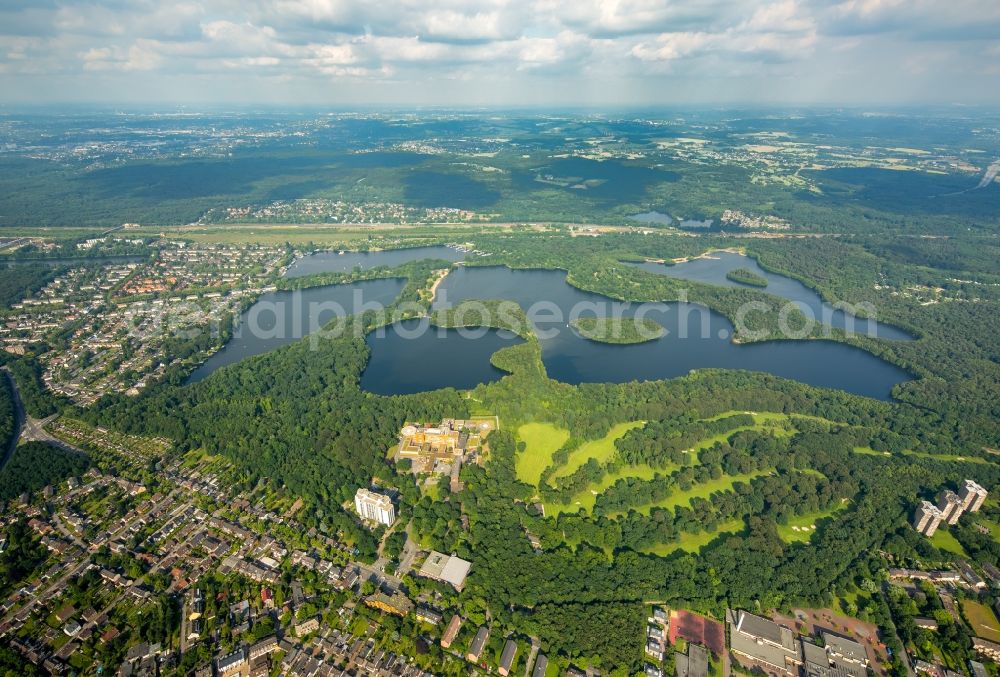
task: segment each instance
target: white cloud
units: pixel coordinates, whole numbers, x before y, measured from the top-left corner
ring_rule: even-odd
[[[651,78],[683,79],[692,95],[704,96],[711,83],[727,82],[727,92],[746,91],[758,97],[773,76],[803,81],[832,68],[860,84],[843,92],[875,91],[905,66],[917,91],[934,92],[936,83],[964,89],[977,96],[1000,91],[995,72],[983,63],[997,54],[996,36],[1000,34],[1000,3],[995,0],[791,0],[747,0],[737,3],[721,0],[379,0],[115,0],[0,2],[0,84],[13,92],[56,91],[45,78],[78,77],[82,87],[96,73],[111,93],[129,94],[126,74],[140,72],[146,82],[178,82],[224,72],[228,83],[263,92],[262,78],[294,84],[313,92],[318,82],[349,81],[380,99],[380,87],[405,96],[430,96],[438,82],[459,80],[505,94],[556,91],[610,97],[629,90],[648,97],[652,91],[678,101],[677,89],[649,86]]]

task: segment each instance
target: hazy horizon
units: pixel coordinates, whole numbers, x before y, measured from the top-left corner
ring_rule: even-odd
[[[995,105],[1000,102],[1000,4],[983,0],[962,0],[945,6],[925,0],[757,0],[745,3],[641,0],[519,1],[394,0],[374,6],[336,0],[188,0],[170,4],[161,0],[70,2],[58,0],[0,0],[0,104],[134,105],[509,108],[641,108],[679,106],[819,106]]]

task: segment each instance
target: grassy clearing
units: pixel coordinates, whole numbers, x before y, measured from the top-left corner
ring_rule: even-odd
[[[1000,542],[1000,524],[988,519],[982,517],[977,520],[979,524],[989,529],[994,540]]]
[[[692,500],[696,498],[708,499],[713,493],[731,491],[735,483],[740,482],[747,483],[756,478],[773,471],[769,469],[745,474],[731,475],[725,475],[719,479],[693,485],[688,491],[676,491],[665,499],[659,502],[646,505],[635,509],[646,516],[654,508],[664,508],[673,510],[680,506],[689,507]]]
[[[645,464],[636,466],[628,466],[620,468],[617,472],[606,474],[602,481],[575,495],[570,504],[544,503],[545,515],[551,517],[555,517],[562,513],[569,512],[574,513],[578,511],[580,507],[584,507],[588,513],[592,512],[598,495],[602,493],[621,478],[632,477],[650,481],[655,475],[657,470]],[[667,468],[659,471],[662,475],[672,473],[675,468]]]
[[[569,439],[570,433],[566,430],[549,423],[528,423],[517,429],[517,437],[526,444],[526,450],[522,453],[518,454],[516,462],[516,472],[518,479],[534,486],[538,485],[542,472],[552,463],[552,455]]]
[[[935,454],[924,452],[902,451],[901,454],[914,457],[940,461],[961,462],[981,464],[988,464],[992,462],[987,459],[981,457],[969,456],[964,456],[948,454]],[[890,452],[882,451],[877,451],[869,447],[854,447],[853,451],[860,454],[887,457],[894,455]]]
[[[794,430],[789,424],[790,416],[784,413],[728,411],[704,420],[713,420],[739,413],[750,413],[756,421],[752,426],[739,426],[719,434],[703,439],[693,446],[694,453],[687,455],[691,463],[697,464],[699,452],[727,439],[735,432],[745,430],[769,431],[776,436],[785,436],[793,434]],[[639,466],[625,467],[615,473],[606,475],[602,481],[575,495],[569,504],[545,504],[546,515],[554,517],[566,512],[576,513],[582,506],[589,514],[595,505],[597,496],[623,477],[636,477],[651,480],[656,471],[644,464]],[[569,463],[555,474],[556,478],[567,475],[584,463],[594,451],[593,444],[604,456],[594,455],[599,461],[613,457],[615,435],[619,428],[626,428],[618,437],[638,423],[617,425],[604,439],[583,446],[571,455]],[[688,505],[693,497],[699,495],[696,487],[678,505]],[[669,474],[680,467],[665,467],[660,473]],[[742,481],[742,477],[734,477],[732,481]],[[731,489],[731,483],[721,490]],[[653,506],[646,506],[646,513]],[[719,483],[723,482],[727,478],[720,478]],[[709,494],[716,490],[709,488]]]
[[[962,608],[974,634],[979,637],[995,642],[1000,642],[1000,623],[991,609],[983,604],[969,600],[962,600]]]
[[[602,465],[610,461],[616,452],[615,441],[631,430],[645,425],[644,420],[635,422],[621,423],[614,426],[603,438],[586,442],[570,454],[566,464],[559,469],[553,476],[556,478],[570,475],[592,458]]]
[[[817,524],[821,520],[832,517],[847,507],[849,503],[844,502],[827,510],[804,514],[790,519],[787,525],[777,525],[778,535],[787,543],[808,542],[816,532]]]
[[[951,553],[960,557],[968,558],[968,555],[960,543],[943,525],[938,529],[930,540],[933,545],[940,550]]]
[[[721,523],[714,531],[708,531],[697,534],[682,534],[680,541],[658,544],[651,548],[643,550],[644,553],[662,556],[666,556],[678,550],[683,550],[690,553],[697,552],[721,535],[739,533],[745,530],[745,522],[741,519],[735,519]]]

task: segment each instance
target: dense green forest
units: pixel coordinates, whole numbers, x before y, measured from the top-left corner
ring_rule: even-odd
[[[37,265],[22,264],[0,268],[0,308],[7,309],[13,304],[31,296],[64,270],[60,267],[45,265]]]
[[[767,279],[746,268],[737,268],[726,273],[727,279],[743,284],[762,288],[768,285]]]
[[[495,635],[537,636],[544,650],[611,673],[641,670],[645,603],[654,600],[720,617],[728,606],[762,609],[837,604],[886,630],[896,616],[902,641],[921,641],[911,619],[937,611],[927,600],[851,594],[884,578],[882,551],[898,559],[946,565],[951,556],[905,526],[916,502],[968,477],[992,488],[1000,479],[1000,465],[987,449],[1000,447],[1000,183],[965,193],[978,179],[970,172],[889,171],[875,166],[796,170],[780,181],[725,156],[745,157],[746,131],[767,128],[826,145],[834,125],[844,152],[869,155],[873,136],[913,147],[925,137],[922,125],[832,116],[833,122],[711,120],[696,126],[713,156],[692,161],[669,149],[684,128],[606,119],[447,120],[439,127],[370,120],[378,144],[356,139],[337,121],[305,140],[264,141],[215,156],[164,155],[93,162],[6,156],[0,161],[0,226],[113,228],[130,221],[158,227],[198,221],[220,229],[231,222],[225,207],[259,207],[305,199],[473,210],[490,222],[637,225],[629,216],[650,210],[717,221],[710,230],[681,234],[657,224],[575,238],[564,228],[462,228],[461,241],[491,256],[469,258],[464,264],[564,270],[568,284],[618,300],[699,302],[734,321],[746,303],[763,304],[734,339],[748,343],[780,337],[780,299],[768,293],[767,280],[740,270],[729,275],[744,286],[724,287],[656,275],[632,264],[695,256],[716,248],[740,249],[769,271],[801,281],[828,302],[871,303],[879,320],[906,330],[914,339],[893,341],[833,332],[828,338],[871,352],[912,374],[885,403],[747,371],[704,369],[667,381],[570,385],[549,379],[522,310],[486,300],[492,327],[515,330],[523,339],[491,356],[506,377],[471,389],[382,397],[360,388],[369,355],[366,334],[387,320],[371,312],[352,318],[338,337],[299,342],[222,368],[190,385],[187,365],[178,365],[134,398],[111,393],[83,411],[45,389],[38,354],[1,356],[34,418],[64,412],[93,424],[174,440],[174,453],[200,450],[232,461],[234,490],[279,485],[306,502],[296,519],[357,547],[359,559],[374,561],[380,532],[364,529],[349,509],[355,489],[373,482],[399,489],[399,512],[423,543],[474,561],[458,605],[492,619]],[[486,462],[462,467],[463,491],[453,494],[444,482],[431,495],[385,458],[404,421],[498,415]],[[396,276],[407,281],[392,310],[404,318],[430,312],[430,286],[447,261],[417,261],[404,266],[276,280],[282,290]],[[9,498],[86,471],[88,458],[31,442],[18,448],[0,475],[0,498]],[[517,430],[532,422],[564,430],[566,438],[529,485],[518,468],[532,452]],[[15,523],[0,569],[12,581],[45,560],[46,551],[23,523]],[[7,307],[57,274],[58,268],[27,264],[0,270],[0,297]],[[726,209],[782,218],[793,237],[749,237],[736,222],[719,223]],[[951,532],[975,559],[1000,564],[1000,545],[967,524]],[[437,326],[480,326],[488,320],[462,308],[431,313]],[[76,252],[77,231],[49,252],[29,244],[15,258],[55,258]],[[212,347],[207,337],[168,342],[164,357],[187,357]],[[14,425],[11,394],[5,381],[0,389],[0,438],[8,440]],[[967,654],[967,639],[957,625],[941,630],[950,654]],[[626,424],[600,460],[577,453]],[[149,245],[120,244],[92,255],[150,255]],[[578,323],[579,332],[607,340],[607,317]],[[414,141],[441,144],[431,153],[386,149]],[[404,236],[443,242],[453,237],[429,227]],[[885,636],[896,654],[892,674],[906,674],[893,632]],[[789,527],[802,519],[815,528],[793,539]],[[162,613],[142,630],[152,639],[161,633]],[[389,556],[403,549],[399,532],[386,544]],[[966,149],[962,136],[941,141]]]
[[[49,485],[56,485],[70,477],[82,475],[90,465],[89,458],[43,442],[25,442],[17,447],[8,462],[0,472],[0,500],[9,500],[18,496],[24,492],[35,492]]]
[[[587,339],[610,344],[633,344],[654,340],[664,335],[664,328],[654,321],[647,318],[619,318],[597,317],[582,317],[571,322],[572,327]]]
[[[175,439],[180,447],[224,454],[238,465],[248,488],[260,480],[282,484],[309,501],[301,519],[358,545],[362,557],[373,557],[375,541],[341,506],[374,476],[401,489],[401,514],[412,514],[415,527],[437,547],[476,562],[464,598],[486,602],[498,623],[542,637],[547,650],[609,666],[639,666],[641,648],[626,640],[641,621],[641,600],[658,599],[720,615],[727,605],[779,607],[794,603],[825,604],[872,575],[871,553],[888,545],[915,556],[945,557],[904,527],[914,502],[968,476],[989,486],[1000,480],[1000,466],[986,460],[982,447],[997,440],[997,355],[995,300],[925,306],[873,289],[879,279],[901,286],[930,273],[907,264],[884,262],[859,242],[826,240],[750,243],[747,250],[767,269],[805,280],[828,300],[873,298],[880,315],[917,335],[916,341],[850,340],[914,371],[921,378],[898,389],[893,402],[879,402],[757,373],[708,369],[670,381],[570,386],[546,378],[535,337],[494,354],[492,362],[510,373],[502,381],[474,388],[469,398],[449,389],[416,395],[379,398],[358,387],[369,352],[362,335],[380,321],[371,314],[352,319],[352,331],[308,349],[308,340],[220,369],[202,382],[186,386],[180,372],[135,398],[109,396],[81,415],[92,422]],[[678,291],[673,282],[619,263],[624,260],[695,254],[715,244],[715,239],[616,237],[588,239],[546,235],[482,236],[476,245],[496,253],[487,263],[567,269],[570,283],[618,298],[669,299]],[[499,414],[504,429],[492,436],[490,462],[463,470],[466,492],[431,500],[384,461],[403,421],[467,416],[474,411]],[[546,421],[572,431],[572,441],[553,458],[564,458],[584,440],[599,439],[617,422],[648,421],[618,440],[610,463],[587,462],[564,476],[547,470],[540,488],[517,480],[518,443],[510,430],[531,421]],[[398,302],[429,303],[424,290],[442,262],[416,262],[399,268],[357,274],[408,278]],[[766,292],[691,285],[691,294],[726,312],[746,298],[766,298]],[[555,516],[541,514],[537,502],[559,504],[601,482],[609,482],[590,509],[566,510]],[[778,530],[797,516],[822,514],[821,527],[806,543],[784,541]],[[788,417],[785,423],[757,426],[750,410]],[[610,633],[567,632],[567,628],[604,623],[616,619]],[[887,611],[874,602],[857,612],[879,623]],[[701,552],[684,551],[685,538],[708,535]],[[438,312],[433,322],[453,327],[459,314]],[[706,437],[717,440],[694,456],[683,452]],[[297,286],[330,282],[328,275],[294,281]],[[474,326],[483,320],[464,312],[460,322]],[[541,539],[540,553],[530,546],[526,532]],[[701,491],[727,478],[736,479],[720,489]],[[649,466],[651,472],[638,477],[632,469]],[[955,453],[981,462],[957,462]]]

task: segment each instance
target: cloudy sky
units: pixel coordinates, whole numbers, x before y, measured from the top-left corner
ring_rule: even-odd
[[[0,103],[51,102],[379,105],[631,106],[715,103],[816,103],[821,104],[1000,103],[1000,0],[473,0],[0,0]]]

